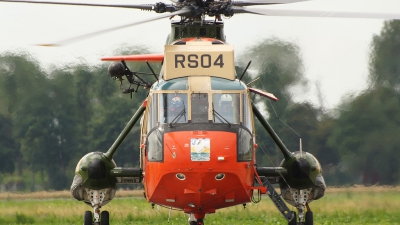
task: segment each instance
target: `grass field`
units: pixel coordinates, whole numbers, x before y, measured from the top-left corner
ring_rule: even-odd
[[[351,225],[400,224],[400,187],[354,187],[350,188],[329,188],[324,198],[311,203],[310,206],[314,213],[315,224],[331,225],[342,224]],[[83,224],[83,212],[92,208],[71,198],[68,191],[61,192],[41,192],[26,194],[0,193],[0,224],[39,224],[43,225],[52,224]],[[110,211],[110,223],[114,225],[136,224],[177,224],[186,225],[187,218],[182,212],[172,211],[169,219],[169,209],[155,206],[153,210],[143,197],[142,191],[120,191],[112,202],[101,209]],[[278,212],[267,196],[263,196],[263,200],[257,204],[247,204],[246,210],[241,206],[219,210],[214,214],[207,215],[204,223],[217,225],[221,224],[234,225],[288,224]]]

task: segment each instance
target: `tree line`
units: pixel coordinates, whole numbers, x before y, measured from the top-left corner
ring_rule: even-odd
[[[291,89],[309,85],[305,75],[299,47],[292,43],[276,39],[267,39],[249,48],[247,52],[239,56],[237,62],[237,74],[241,74],[248,59],[253,60],[252,67],[258,72],[244,77],[245,82],[249,83],[257,77],[260,78],[252,86],[275,94],[280,100],[272,104],[267,100],[253,95],[253,100],[260,108],[264,109],[270,123],[290,150],[297,152],[300,148],[300,136],[302,141],[302,149],[311,153],[317,157],[323,168],[324,176],[328,185],[376,184],[389,185],[398,184],[400,179],[400,156],[396,153],[400,147],[400,79],[400,23],[396,21],[386,21],[380,35],[374,36],[371,45],[369,69],[369,88],[341,103],[336,109],[329,111],[308,102],[294,102]],[[69,189],[77,163],[83,155],[93,151],[106,152],[146,95],[146,91],[135,92],[132,99],[127,95],[122,94],[120,83],[111,79],[107,71],[108,64],[91,65],[81,64],[58,66],[49,71],[45,71],[36,60],[26,53],[2,53],[0,58],[0,180],[3,190],[56,190]],[[264,166],[278,166],[282,157],[274,144],[260,125],[255,121],[258,145],[257,154],[257,164]],[[135,126],[128,138],[123,143],[114,158],[118,166],[139,166],[139,143],[140,127]],[[125,54],[150,53],[147,49],[139,47],[131,47],[115,54]],[[131,70],[152,73],[145,63],[130,64]],[[160,70],[160,65],[152,65],[156,70]]]

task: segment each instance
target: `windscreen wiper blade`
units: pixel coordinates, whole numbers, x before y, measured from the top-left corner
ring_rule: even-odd
[[[182,116],[183,114],[184,116],[185,122],[186,120],[186,108],[184,103],[183,101],[183,105],[184,107],[180,113],[170,122],[169,127],[172,127],[172,124],[178,122],[179,120]]]
[[[213,105],[213,109],[212,109],[214,117],[214,123],[215,121],[215,115],[217,115],[217,117],[221,122],[225,122],[229,125],[227,126],[231,126],[231,125],[228,120],[227,120],[219,113],[215,110],[214,111],[214,107]]]

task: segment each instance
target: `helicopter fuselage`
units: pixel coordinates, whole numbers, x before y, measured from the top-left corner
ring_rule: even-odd
[[[187,213],[213,213],[217,209],[239,204],[243,204],[250,201],[253,189],[255,154],[252,116],[246,87],[241,81],[205,76],[195,76],[174,79],[169,81],[160,81],[154,85],[149,95],[148,109],[142,122],[142,143],[144,143],[142,150],[142,167],[144,174],[145,193],[149,202],[183,210]]]
[[[163,73],[161,74],[164,79],[154,83],[149,94],[147,107],[142,124],[142,158],[143,180],[147,200],[153,203],[180,209],[187,213],[199,214],[212,213],[217,209],[239,204],[243,204],[251,200],[254,180],[254,173],[255,153],[254,126],[250,102],[246,85],[237,79],[234,71],[233,54],[233,47],[226,45],[214,45],[209,41],[194,40],[183,45],[173,46],[166,46]]]

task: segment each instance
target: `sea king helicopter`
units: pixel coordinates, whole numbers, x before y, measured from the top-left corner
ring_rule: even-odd
[[[153,4],[105,4],[35,1],[0,0],[0,2],[51,4],[130,8],[153,11],[162,15],[125,25],[91,33],[49,45],[61,45],[114,30],[164,18],[179,16],[179,20],[171,22],[171,31],[167,38],[164,54],[155,54],[103,57],[103,61],[116,61],[109,66],[109,73],[112,78],[121,81],[126,80],[130,86],[123,92],[128,93],[136,92],[140,86],[148,90],[148,95],[111,147],[105,152],[91,152],[82,157],[77,165],[71,189],[72,197],[89,205],[94,209],[84,213],[84,225],[100,224],[108,225],[110,213],[99,209],[114,198],[118,184],[143,183],[145,197],[149,203],[181,210],[188,215],[188,224],[202,225],[207,214],[214,213],[219,209],[251,202],[254,192],[265,194],[270,198],[289,225],[300,224],[313,225],[313,214],[308,203],[324,196],[326,187],[322,174],[321,165],[313,155],[302,150],[293,152],[287,148],[249,97],[252,93],[277,101],[275,95],[248,86],[242,80],[250,63],[242,74],[235,74],[234,47],[226,43],[222,17],[231,17],[239,13],[248,13],[273,16],[342,17],[400,19],[400,15],[366,13],[279,10],[262,8],[253,8],[247,6],[278,4],[299,2],[302,0],[257,0],[253,1],[209,0],[176,0],[169,4],[160,2]],[[141,128],[140,147],[140,168],[119,168],[112,158],[119,146],[139,119]],[[256,153],[257,143],[254,125],[254,117],[256,117],[282,153],[283,159],[279,167],[261,167],[256,165]],[[140,72],[130,70],[125,61],[141,61],[147,63],[154,76],[152,83],[143,79]],[[148,62],[162,62],[162,68],[159,74],[155,73]],[[296,212],[290,210],[286,203],[296,207]],[[278,185],[281,192],[275,191]]]

